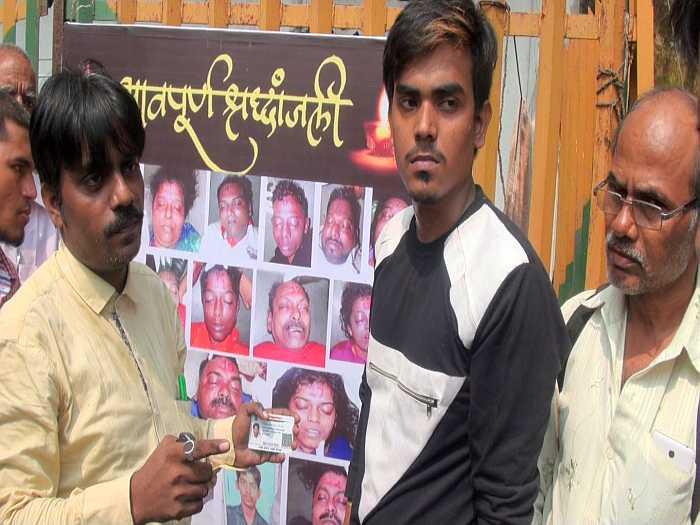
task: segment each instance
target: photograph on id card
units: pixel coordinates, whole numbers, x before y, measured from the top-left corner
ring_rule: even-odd
[[[277,415],[272,414],[269,420],[261,419],[254,415],[251,415],[251,424],[249,436],[248,447],[255,450],[267,452],[289,454],[292,450],[294,418],[290,416]]]

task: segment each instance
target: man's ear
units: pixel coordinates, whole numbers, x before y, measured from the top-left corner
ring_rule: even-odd
[[[489,101],[487,100],[479,111],[475,114],[474,137],[474,144],[475,148],[482,148],[484,145],[486,136],[492,115],[492,109]]]
[[[64,225],[61,210],[61,195],[47,185],[42,183],[41,188],[42,200],[48,212],[52,222],[57,229],[61,232]],[[60,187],[57,191],[60,192]]]
[[[272,334],[272,316],[271,312],[268,312],[267,319],[267,332],[270,334]]]
[[[304,229],[304,235],[308,234],[308,233],[310,226],[310,219],[311,218],[307,217]]]

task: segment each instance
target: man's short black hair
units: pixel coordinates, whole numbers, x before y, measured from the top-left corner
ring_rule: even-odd
[[[237,481],[242,476],[247,474],[251,474],[255,481],[258,488],[260,488],[261,482],[261,475],[260,470],[254,465],[249,467],[245,470],[236,470],[236,477]],[[253,426],[259,426],[256,422]]]
[[[699,59],[700,19],[700,2],[697,0],[675,0],[671,6],[670,17],[671,26],[673,30],[673,34],[682,55],[691,69],[698,67]]]
[[[303,188],[295,182],[291,180],[282,180],[277,183],[272,195],[272,203],[279,201],[288,196],[289,196],[295,199],[302,209],[305,217],[308,217],[308,203]]]
[[[476,111],[480,110],[488,99],[497,57],[498,44],[493,29],[481,10],[474,4],[473,0],[413,0],[406,5],[397,18],[387,37],[383,58],[383,80],[390,103],[391,103],[396,82],[408,64],[430,54],[443,44],[447,44],[470,53],[472,58],[472,83]]]
[[[8,120],[27,130],[29,129],[30,116],[26,109],[19,104],[11,95],[1,90],[0,91],[0,141],[6,141],[8,137],[6,126]]]
[[[349,339],[351,336],[349,329],[353,305],[358,298],[363,297],[371,297],[372,293],[372,288],[370,285],[359,283],[348,282],[345,286],[342,293],[340,315],[342,330]]]
[[[331,193],[327,204],[326,217],[333,202],[337,200],[345,200],[351,208],[351,218],[354,228],[354,237],[355,245],[359,245],[360,226],[361,216],[361,208],[353,188],[346,186],[342,186],[334,189]]]
[[[200,381],[203,373],[208,363],[216,359],[220,359],[227,360],[234,364],[239,371],[241,370],[238,367],[237,361],[234,357],[218,355],[214,354],[209,359],[205,359],[201,361],[199,368],[198,377]]]
[[[294,282],[300,286],[304,292],[307,300],[310,304],[310,298],[301,279],[296,277],[288,281],[275,281],[271,287],[268,296],[268,308],[269,308],[268,312],[271,314],[273,311],[273,305],[274,299],[280,286],[286,282]]]
[[[202,302],[203,307],[205,302],[206,280],[211,273],[222,272],[227,274],[231,282],[232,290],[238,300],[240,285],[241,272],[238,268],[229,266],[225,267],[222,265],[218,264],[202,272],[200,279],[201,302]]]
[[[254,209],[253,206],[253,190],[251,180],[244,176],[228,176],[223,179],[217,190],[217,203],[220,203],[221,193],[226,186],[238,186],[241,192],[242,196],[248,204],[251,218],[253,218]]]
[[[30,142],[36,168],[42,183],[60,197],[60,178],[62,169],[89,169],[93,171],[102,171],[111,165],[109,150],[113,146],[124,156],[139,159],[142,155],[145,143],[145,135],[138,106],[127,90],[116,81],[101,75],[84,75],[78,72],[64,71],[50,77],[44,85],[30,120]]]
[[[183,192],[185,217],[188,215],[198,194],[198,186],[195,172],[190,169],[180,167],[169,166],[165,167],[158,167],[151,177],[149,185],[152,202],[154,201],[159,190],[162,184],[168,182],[177,184]]]

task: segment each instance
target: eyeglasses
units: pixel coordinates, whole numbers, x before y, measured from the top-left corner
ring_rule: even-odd
[[[699,198],[696,197],[687,203],[673,210],[665,211],[660,207],[654,204],[644,201],[631,198],[625,198],[619,193],[611,190],[607,188],[608,180],[604,180],[595,187],[593,191],[597,205],[601,211],[608,215],[615,216],[622,210],[624,204],[629,205],[632,209],[634,220],[638,227],[657,231],[661,230],[663,222],[692,208],[696,207]]]
[[[0,91],[10,96],[15,99],[21,99],[21,104],[27,111],[31,112],[36,105],[36,94],[32,91],[28,91],[18,92],[17,88],[13,86],[0,86]]]

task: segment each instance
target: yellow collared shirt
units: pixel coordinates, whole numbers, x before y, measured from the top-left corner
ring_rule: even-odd
[[[132,523],[129,491],[131,474],[141,467],[164,436],[190,430],[199,438],[231,438],[231,419],[207,422],[191,418],[184,403],[178,402],[178,374],[182,373],[186,348],[175,305],[156,275],[141,264],[131,262],[125,287],[121,294],[77,260],[63,245],[24,285],[0,313],[0,524],[56,525],[69,524],[121,525]],[[211,459],[216,464],[233,464],[234,450]]]
[[[585,292],[567,302],[562,309],[567,320],[581,302],[597,309],[579,336],[568,361],[563,391],[555,394],[552,405],[553,411],[540,460],[541,484],[534,523],[634,525],[688,524],[695,473],[696,422],[700,389],[700,329],[699,310],[700,290],[697,286],[673,340],[647,367],[633,375],[622,386],[622,374],[627,316],[625,296],[611,286],[589,299],[593,291]]]

